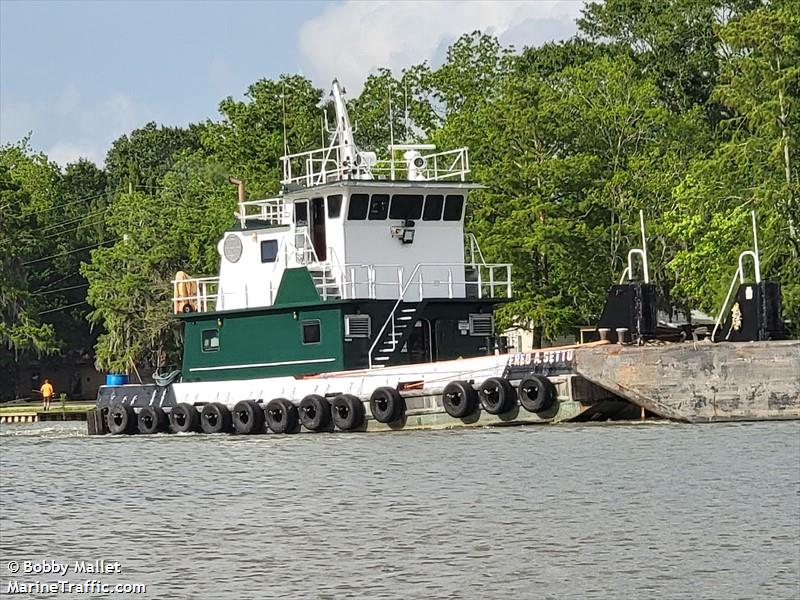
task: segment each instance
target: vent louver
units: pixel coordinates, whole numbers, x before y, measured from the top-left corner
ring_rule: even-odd
[[[491,336],[493,333],[493,315],[489,314],[469,314],[469,331],[471,336]]]
[[[357,315],[345,315],[345,336],[353,338],[366,338],[370,337],[371,325],[371,320],[369,315]]]

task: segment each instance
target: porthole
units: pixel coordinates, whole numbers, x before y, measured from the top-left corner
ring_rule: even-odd
[[[227,260],[232,263],[236,263],[241,257],[243,248],[241,239],[236,234],[230,234],[225,239],[223,245],[223,254],[226,259]]]

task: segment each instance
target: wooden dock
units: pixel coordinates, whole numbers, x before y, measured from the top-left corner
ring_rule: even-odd
[[[32,423],[43,422],[74,421],[86,421],[88,412],[95,404],[83,402],[70,402],[63,409],[59,402],[56,407],[44,412],[38,402],[36,406],[28,404],[0,407],[0,424]]]

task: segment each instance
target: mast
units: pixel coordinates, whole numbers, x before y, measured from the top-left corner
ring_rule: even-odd
[[[337,124],[336,133],[338,137],[339,153],[339,161],[341,166],[346,167],[352,167],[356,172],[360,162],[359,151],[355,144],[353,136],[353,129],[349,117],[346,105],[343,96],[344,92],[339,83],[335,78],[332,83],[332,93],[335,107]]]

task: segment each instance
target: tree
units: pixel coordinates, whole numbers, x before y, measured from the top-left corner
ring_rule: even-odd
[[[675,195],[678,208],[673,220],[673,232],[683,248],[669,265],[678,274],[676,292],[705,310],[714,311],[720,306],[736,264],[736,256],[751,245],[749,214],[754,209],[758,215],[763,274],[782,282],[784,290],[784,312],[797,328],[800,323],[800,266],[797,225],[800,220],[797,201],[798,179],[794,156],[798,141],[798,115],[796,109],[800,87],[799,41],[800,18],[790,3],[776,3],[736,18],[719,31],[728,49],[728,57],[722,67],[720,79],[712,97],[720,103],[725,117],[717,130],[717,145],[711,152],[694,162]]]
[[[281,171],[281,156],[319,147],[321,139],[321,91],[313,87],[309,79],[294,75],[283,75],[277,80],[262,79],[248,87],[245,101],[236,101],[230,96],[220,103],[221,122],[206,124],[202,134],[204,148],[233,176],[246,181],[251,192],[263,197],[275,193],[280,189]],[[286,135],[284,145],[284,128]]]
[[[587,3],[578,22],[581,33],[597,44],[610,41],[630,49],[642,71],[656,83],[667,106],[677,112],[686,111],[694,105],[708,103],[719,69],[719,40],[716,34],[716,26],[759,5],[759,0],[607,0]]]
[[[219,259],[215,246],[223,231],[230,226],[236,203],[235,190],[226,181],[223,170],[200,152],[177,155],[171,170],[158,180],[158,193],[151,195],[136,191],[118,196],[108,217],[108,227],[116,241],[113,245],[93,250],[91,262],[83,266],[82,273],[90,283],[87,298],[93,309],[89,314],[90,321],[104,328],[96,347],[96,363],[99,369],[127,372],[134,366],[148,370],[179,361],[180,347],[180,328],[172,313],[172,281],[178,269],[202,275],[215,272]]]
[[[158,126],[153,121],[143,127],[135,130],[129,135],[123,135],[114,141],[106,157],[105,166],[108,188],[111,195],[131,190],[137,190],[152,193],[159,180],[171,167],[176,154],[184,150],[194,151],[200,147],[200,127],[194,125],[187,128]]]

